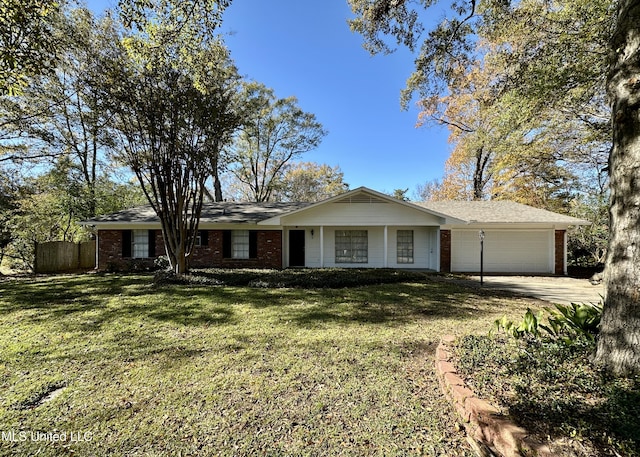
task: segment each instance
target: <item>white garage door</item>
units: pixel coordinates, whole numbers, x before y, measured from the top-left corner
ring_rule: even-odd
[[[541,230],[521,231],[511,230],[485,230],[484,249],[484,271],[498,273],[553,273],[554,263],[554,250],[552,232]],[[452,271],[463,272],[480,272],[480,243],[478,230],[452,230],[451,237],[451,253]]]

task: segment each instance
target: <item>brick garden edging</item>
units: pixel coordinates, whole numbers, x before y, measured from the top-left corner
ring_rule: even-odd
[[[435,363],[436,373],[443,391],[453,406],[463,423],[467,433],[467,439],[478,456],[483,457],[495,456],[512,457],[528,457],[532,456],[547,457],[553,457],[550,449],[545,445],[533,441],[529,436],[526,430],[514,424],[509,417],[500,413],[498,409],[486,401],[477,397],[473,391],[466,386],[464,380],[458,375],[455,367],[452,363],[451,347],[455,341],[455,336],[448,335],[443,337],[436,351]]]

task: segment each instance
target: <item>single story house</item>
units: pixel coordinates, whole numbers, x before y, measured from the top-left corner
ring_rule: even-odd
[[[415,203],[402,201],[364,187],[316,203],[205,203],[201,217],[195,251],[190,261],[192,267],[308,268],[345,267],[428,269],[443,272],[480,272],[480,230],[483,234],[483,270],[488,273],[551,274],[566,275],[566,232],[569,226],[586,225],[587,221],[508,201],[456,201]],[[85,221],[85,225],[95,226],[97,236],[97,269],[108,269],[125,267],[132,262],[150,263],[164,252],[160,222],[149,205],[126,210]]]

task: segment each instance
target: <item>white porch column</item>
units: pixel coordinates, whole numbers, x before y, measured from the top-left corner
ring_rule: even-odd
[[[383,267],[386,268],[388,267],[388,227],[386,224],[384,227],[384,254]]]
[[[321,225],[320,228],[320,268],[324,268],[324,226]]]

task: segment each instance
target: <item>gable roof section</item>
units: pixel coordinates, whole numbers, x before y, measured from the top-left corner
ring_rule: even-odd
[[[244,223],[255,224],[261,221],[281,214],[285,214],[309,205],[309,203],[276,203],[270,202],[262,203],[240,202],[212,202],[203,204],[200,224],[240,224]],[[83,221],[84,225],[129,224],[159,224],[160,220],[150,205],[144,205]]]
[[[588,221],[565,215],[506,200],[492,200],[488,201],[433,201],[416,203],[426,208],[434,210],[468,223],[504,223],[508,224],[525,223],[538,223],[572,225],[591,225]]]
[[[314,208],[332,203],[341,203],[350,204],[355,203],[368,204],[381,204],[388,203],[401,205],[441,218],[449,223],[464,223],[464,220],[459,220],[454,217],[445,215],[445,214],[433,209],[424,207],[411,202],[402,201],[393,197],[373,190],[365,187],[360,187],[355,189],[321,201],[309,204],[291,212],[277,215],[272,218],[264,220],[259,224],[270,225],[281,225],[280,218],[285,216],[289,216]]]

